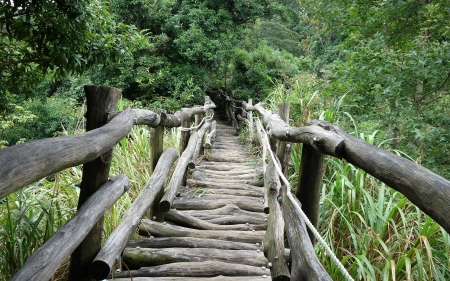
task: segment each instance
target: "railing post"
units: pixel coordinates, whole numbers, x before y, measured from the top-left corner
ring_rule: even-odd
[[[251,143],[255,143],[256,142],[254,138],[253,125],[253,113],[252,111],[248,111],[247,114],[247,118],[249,121],[249,127],[250,141]],[[252,99],[248,99],[248,104],[249,106],[253,106],[252,101]]]
[[[290,159],[290,149],[286,149],[287,143],[286,141],[277,141],[277,145],[276,154],[281,163],[282,171],[284,175],[287,175],[287,171]],[[279,113],[278,113],[282,120],[288,125],[289,125],[289,114],[290,104],[285,102],[281,102],[277,104]]]
[[[121,90],[113,87],[95,86],[85,86],[84,88],[87,100],[86,125],[86,132],[100,127],[106,124],[108,112],[115,111],[118,102],[121,96]],[[83,241],[71,255],[71,259],[69,273],[69,281],[76,281],[93,280],[88,273],[89,266],[92,261],[101,248],[101,244],[103,231],[103,216],[92,229]],[[108,180],[113,151],[114,150],[110,150],[94,160],[83,165],[83,172],[78,205],[78,210],[86,200],[103,184]]]
[[[158,125],[158,127],[150,129],[150,174],[153,173],[161,155],[162,155],[163,151],[164,127]],[[163,222],[164,220],[164,213],[159,211],[158,207],[158,203],[161,199],[164,194],[164,190],[162,189],[156,196],[153,204],[149,208],[147,212],[147,217],[150,219],[156,218],[156,221]],[[153,110],[160,114],[162,110]]]
[[[316,151],[311,145],[303,144],[299,178],[296,192],[296,196],[302,204],[302,209],[313,225],[317,228],[320,212],[320,193],[322,185],[324,161],[324,155]],[[308,227],[308,234],[312,243],[315,244],[315,238]]]
[[[195,119],[195,126],[198,126],[202,121],[205,115],[204,113],[199,113],[194,115]],[[199,151],[199,155],[203,155],[204,153],[203,145],[202,144]],[[198,105],[194,106],[197,107],[201,107]],[[194,161],[197,159],[193,159]]]

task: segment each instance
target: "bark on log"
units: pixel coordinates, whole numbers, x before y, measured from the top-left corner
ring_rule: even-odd
[[[86,201],[72,218],[63,226],[41,247],[29,258],[23,266],[11,279],[11,281],[36,281],[49,280],[60,266],[88,234],[90,230],[110,207],[114,204],[121,195],[126,191],[129,181],[127,177],[123,175],[118,175],[105,183],[99,190]]]
[[[231,231],[209,230],[199,230],[191,229],[173,225],[161,223],[143,219],[139,228],[139,233],[142,235],[151,235],[157,237],[192,237],[212,239],[218,239],[222,240],[249,243],[261,243],[264,236],[265,231]]]
[[[107,113],[115,109],[118,101],[121,95],[121,90],[116,88],[99,86],[84,86],[87,104],[86,119],[86,131],[88,132],[96,129],[106,124]],[[71,255],[69,273],[69,281],[88,281],[92,280],[88,273],[90,263],[101,248],[102,237],[103,233],[103,217],[101,217],[92,228],[88,234]],[[90,162],[84,164],[78,204],[78,209],[108,180],[113,153],[112,148]],[[86,144],[87,147],[93,144]]]
[[[231,174],[233,179],[245,179],[245,180],[258,178],[262,178],[262,173],[253,172],[241,171],[240,170],[233,172],[222,173],[218,173],[214,171],[211,171],[205,172],[205,170],[200,169],[196,169],[192,174],[194,179],[199,180],[206,178],[223,179],[229,179]]]
[[[194,114],[204,113],[208,110],[211,109],[216,108],[215,104],[211,102],[210,104],[206,104],[203,106],[195,108],[183,108],[182,111],[179,111],[172,115],[173,114],[168,114],[162,113],[161,116],[161,120],[159,126],[172,128],[170,127],[179,127],[182,125],[183,121],[189,121]]]
[[[193,277],[186,280],[203,280],[204,277],[214,277],[213,279],[208,278],[205,280],[247,280],[245,279],[227,279],[227,277],[217,276],[218,274],[232,276],[251,276],[258,276],[259,280],[261,280],[264,274],[268,274],[268,270],[265,270],[260,267],[252,266],[241,264],[232,264],[223,262],[211,261],[207,261],[203,262],[187,262],[175,263],[145,268],[139,270],[125,271],[114,274],[114,279],[124,277],[128,277],[133,276],[133,280],[140,280],[135,277],[151,277],[174,276],[170,278],[181,277],[179,278]],[[156,280],[152,278],[151,281]]]
[[[290,280],[290,274],[287,262],[284,258],[284,225],[285,225],[280,205],[278,201],[279,192],[281,187],[278,174],[275,168],[274,162],[270,159],[267,169],[266,177],[270,179],[271,183],[268,186],[268,198],[270,210],[268,226],[265,237],[263,242],[265,255],[272,264],[271,272],[272,280]]]
[[[308,280],[322,280],[331,281],[331,278],[317,258],[315,252],[308,235],[304,221],[299,213],[295,208],[293,204],[286,194],[284,194],[281,206],[282,208],[284,220],[286,224],[286,232],[291,252],[291,280],[307,281]],[[301,204],[295,197],[294,199],[301,207]]]
[[[0,150],[0,189],[0,199],[35,181],[64,169],[92,161],[112,148],[132,130],[134,114],[129,108],[117,116],[109,123],[99,128],[80,135],[68,136],[38,140],[12,146]]]
[[[178,189],[179,193],[179,197],[195,197],[193,196],[200,197],[204,196],[223,195],[230,195],[243,196],[260,198],[263,194],[260,190],[258,191],[247,190],[231,189],[221,189],[203,188],[199,190],[197,189],[186,187],[181,187]]]
[[[171,263],[182,262],[197,262],[218,261],[227,263],[242,264],[261,267],[267,265],[268,261],[262,252],[243,250],[227,250],[210,248],[206,251],[201,248],[125,248],[122,258],[123,263],[129,268],[137,269],[143,267],[162,265]]]
[[[243,184],[256,186],[260,187],[264,186],[264,180],[253,179],[245,178],[239,178],[236,176],[230,177],[217,177],[213,175],[203,174],[195,174],[194,172],[192,180],[201,182],[205,184],[209,184],[209,183],[213,184],[217,183],[217,180],[220,180],[221,183],[226,184],[231,184],[238,185]]]
[[[262,161],[263,159],[263,174],[266,175],[268,160],[268,153],[269,149],[266,142],[262,139],[265,133],[260,120],[258,118],[255,123],[256,125],[256,131],[257,137],[263,150]],[[268,187],[264,187],[264,213],[268,214],[270,209],[268,203]],[[267,181],[266,178],[265,181]]]
[[[160,120],[161,122],[161,117],[159,113],[150,110],[138,109],[132,109],[134,116],[134,124],[137,125],[147,125],[154,128],[159,126]],[[122,112],[123,111],[114,111],[108,113],[108,121],[109,121],[116,116]]]
[[[223,225],[243,224],[247,223],[259,226],[262,229],[267,229],[267,219],[257,218],[253,216],[237,216],[217,215],[209,215],[205,216],[201,216],[197,218],[207,221],[211,223]],[[259,228],[255,228],[256,230],[260,230]]]
[[[341,127],[333,126],[334,131],[344,138],[346,143],[344,157],[348,162],[362,169],[391,187],[405,195],[408,199],[443,227],[446,231],[450,233],[450,198],[450,182],[444,178],[421,166],[416,163],[389,152],[383,150],[348,134]]]
[[[205,142],[203,146],[206,149],[211,149],[213,144],[215,141],[217,129],[216,120],[212,121],[211,128],[210,132],[207,134]]]
[[[170,168],[179,155],[176,150],[172,148],[168,148],[163,153],[149,181],[135,200],[123,217],[119,224],[114,230],[97,255],[89,268],[89,274],[94,278],[98,280],[106,279],[116,261],[116,257],[120,255],[125,247],[128,239],[130,238],[151,203],[152,203],[163,188],[163,184],[168,175]]]
[[[267,226],[261,225],[254,225],[249,223],[245,224],[225,225],[220,225],[211,223],[182,212],[175,210],[171,210],[165,214],[165,220],[180,226],[192,228],[196,229],[213,230],[240,230],[244,231],[259,230],[265,230]]]
[[[206,182],[198,181],[191,179],[187,179],[187,185],[189,186],[204,187],[208,188],[225,189],[238,189],[254,191],[263,193],[263,188],[243,183],[223,183],[215,184],[210,182]]]
[[[205,132],[211,128],[211,123],[208,121],[206,121],[198,131],[198,137],[197,135],[198,140],[197,140],[195,149],[194,150],[193,156],[191,160],[192,161],[196,163],[199,156],[199,155],[203,154],[202,148],[203,146],[203,141],[205,133]]]
[[[320,194],[322,187],[324,160],[324,155],[318,152],[310,146],[306,144],[303,144],[299,179],[295,195],[299,199],[302,204],[302,209],[313,225],[317,228],[319,222],[320,208]],[[312,244],[314,245],[315,241],[315,237],[308,227],[307,230]]]
[[[281,164],[282,171],[285,176],[287,176],[287,172],[288,166],[290,159],[290,150],[287,151],[286,148],[287,142],[279,140],[278,142],[277,140],[277,145],[276,154]],[[288,103],[281,102],[277,104],[278,112],[279,115],[284,122],[288,125],[289,125],[289,114],[290,104]],[[289,152],[288,156],[285,152]]]
[[[245,216],[250,216],[263,219],[267,218],[267,214],[261,213],[253,212],[240,209],[239,207],[233,204],[228,204],[226,206],[212,210],[204,210],[200,211],[196,210],[183,211],[186,213],[196,217],[212,215],[224,215]]]
[[[262,250],[262,245],[230,241],[226,241],[214,239],[210,239],[189,237],[154,237],[152,238],[147,238],[132,240],[128,241],[127,247],[132,248],[140,247],[141,248],[210,248],[232,250],[252,250],[250,251]]]
[[[198,140],[197,136],[197,132],[194,132],[189,142],[188,146],[179,159],[175,169],[174,170],[171,180],[166,189],[163,197],[159,203],[158,207],[160,211],[165,212],[169,211],[176,195],[177,189],[180,185],[182,181],[188,164],[192,158],[196,144]]]
[[[152,174],[163,152],[164,138],[164,127],[159,126],[150,130],[150,148],[151,146],[150,153],[150,174]],[[154,216],[157,218],[156,220],[161,222],[164,221],[164,213],[159,210],[158,205],[164,194],[164,189],[160,189],[159,193],[157,195],[151,203],[148,208],[147,215],[148,218],[153,218]]]
[[[279,140],[299,143],[304,143],[312,145],[318,152],[333,156],[340,158],[342,157],[344,150],[344,138],[335,133],[325,130],[318,126],[296,127],[290,127],[277,115],[263,108],[261,104],[257,104],[255,107],[263,118],[265,124],[267,124],[269,135],[276,137]]]
[[[218,275],[220,276],[213,275],[216,277],[135,277],[131,280],[131,277],[127,278],[114,278],[114,281],[128,281],[132,280],[136,281],[199,281],[197,280],[206,281],[261,281],[262,277],[261,275],[257,276],[226,276]],[[149,269],[141,269],[143,270],[130,271],[130,275],[136,272],[142,272],[145,270],[151,270]],[[239,268],[242,265],[238,265]],[[165,271],[167,269],[162,269]],[[176,269],[173,270],[176,271]],[[198,270],[201,271],[203,270]],[[220,274],[222,273],[217,273]]]
[[[236,205],[241,209],[250,211],[255,212],[264,212],[263,202],[256,198],[250,198],[222,199],[198,198],[176,198],[173,203],[173,207],[179,210],[190,210],[188,209],[197,210],[208,210],[220,208],[232,203]]]

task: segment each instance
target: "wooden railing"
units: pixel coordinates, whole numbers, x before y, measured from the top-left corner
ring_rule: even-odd
[[[86,86],[87,109],[86,118],[86,134],[38,140],[17,145],[0,150],[0,199],[33,182],[67,168],[83,164],[83,172],[77,213],[31,256],[21,269],[10,280],[49,280],[63,262],[71,255],[69,280],[97,280],[106,278],[116,263],[134,229],[145,213],[159,221],[163,221],[163,212],[167,212],[173,200],[174,190],[183,180],[186,168],[201,151],[203,136],[209,129],[212,123],[207,119],[198,131],[190,135],[190,130],[185,130],[181,137],[181,156],[169,185],[169,194],[164,194],[163,184],[173,163],[178,157],[178,152],[171,147],[163,152],[163,141],[164,127],[191,127],[191,117],[195,117],[196,125],[200,125],[203,115],[211,116],[214,103],[206,96],[204,105],[192,108],[185,108],[174,114],[144,110],[127,109],[120,112],[114,111],[122,92],[116,88],[97,86]],[[129,179],[124,175],[118,175],[108,180],[113,153],[113,147],[131,131],[133,125],[147,125],[152,127],[150,136],[151,150],[150,158],[152,177],[127,213],[101,249],[101,242],[103,231],[103,215],[129,188]],[[163,194],[164,200],[159,202]]]
[[[185,184],[186,169],[195,167],[194,161],[204,148],[210,148],[215,135],[215,123],[202,116],[210,117],[215,104],[207,97],[203,106],[187,108],[173,114],[146,110],[126,110],[119,112],[114,111],[122,91],[113,87],[86,86],[87,106],[87,117],[86,133],[80,135],[39,140],[10,147],[0,150],[0,199],[33,182],[66,168],[83,164],[83,174],[77,213],[38,250],[34,254],[11,280],[48,280],[65,260],[71,255],[70,280],[105,279],[120,259],[120,254],[134,229],[145,214],[156,221],[164,221],[164,216],[171,208],[178,186]],[[305,226],[304,220],[295,205],[300,203],[302,209],[313,225],[317,226],[319,219],[319,194],[322,183],[324,155],[345,159],[399,191],[442,226],[446,231],[450,233],[450,182],[417,164],[362,141],[346,133],[340,128],[323,121],[313,120],[304,127],[290,127],[288,123],[289,117],[289,104],[279,104],[278,115],[266,109],[263,104],[232,100],[224,95],[220,95],[222,101],[214,100],[223,106],[231,124],[241,129],[247,123],[252,140],[254,129],[263,149],[263,164],[265,183],[265,210],[269,215],[269,222],[264,245],[265,254],[270,262],[272,280],[332,280],[314,254],[314,236]],[[129,187],[129,179],[124,175],[118,175],[108,180],[113,147],[130,132],[133,125],[147,125],[152,127],[150,134],[151,150],[150,161],[152,176],[125,216],[101,248],[101,239],[104,214]],[[286,183],[280,180],[280,172],[286,174],[291,148],[290,143],[303,143],[301,166],[295,197],[292,201],[286,192]],[[163,141],[164,127],[190,127],[193,116],[198,131],[183,130],[180,151],[170,148],[163,151]],[[165,192],[163,188],[163,183],[179,154],[181,154]],[[284,246],[284,232],[285,228],[290,247],[290,259],[286,258]],[[259,114],[255,122],[251,112]],[[204,145],[203,138],[209,132]]]
[[[273,279],[281,280],[288,275],[285,262],[275,257],[283,257],[283,232],[285,223],[287,236],[291,250],[291,267],[290,276],[291,280],[331,280],[314,254],[314,237],[306,227],[303,219],[294,207],[295,203],[287,199],[278,175],[274,170],[274,164],[268,156],[269,150],[277,155],[277,160],[285,173],[290,155],[290,143],[303,143],[301,164],[295,196],[303,211],[315,227],[318,225],[320,200],[324,162],[324,154],[343,159],[375,177],[401,193],[450,233],[450,181],[423,167],[418,164],[363,141],[345,132],[342,128],[320,120],[309,120],[306,127],[290,127],[287,122],[289,105],[284,103],[278,104],[278,112],[282,113],[282,117],[266,109],[262,102],[253,106],[251,100],[247,102],[235,100],[225,96],[220,103],[229,118],[229,122],[239,128],[244,124],[252,124],[252,112],[257,112],[256,130],[262,146],[264,146],[262,134],[267,134],[270,138],[270,146],[264,149],[266,188],[266,197],[267,207],[270,212],[268,235],[265,240],[265,249],[267,257],[276,269],[271,271]],[[307,232],[312,243],[304,243]]]

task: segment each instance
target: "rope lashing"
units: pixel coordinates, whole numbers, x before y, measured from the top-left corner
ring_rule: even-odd
[[[300,214],[304,220],[306,224],[313,234],[319,243],[325,250],[345,278],[346,281],[354,281],[354,280],[347,271],[331,249],[316,229],[296,201],[293,196],[291,192],[291,187],[288,181],[285,177],[272,151],[270,151],[271,158],[274,163],[276,170],[282,180],[287,187],[287,196],[291,201],[296,209]],[[270,143],[266,132],[263,132],[263,139],[268,147],[270,147]]]
[[[202,126],[202,125],[206,120],[209,121],[213,119],[214,115],[214,112],[212,115],[208,117],[204,117],[200,123],[196,126],[192,126],[188,128],[180,127],[180,130],[183,131],[190,131],[196,129],[197,129]]]

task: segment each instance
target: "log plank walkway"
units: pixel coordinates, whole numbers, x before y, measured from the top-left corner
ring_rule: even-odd
[[[180,187],[172,209],[165,214],[165,222],[160,222],[144,219],[139,228],[140,235],[148,237],[129,241],[122,257],[124,266],[121,272],[115,272],[109,280],[134,280],[138,281],[163,280],[202,280],[249,281],[270,279],[270,270],[266,268],[268,262],[263,253],[262,243],[267,225],[268,215],[264,214],[263,170],[260,163],[255,160],[246,145],[239,143],[235,129],[217,117],[217,137],[212,149],[206,158],[198,163],[194,171],[188,175],[187,187]]]

